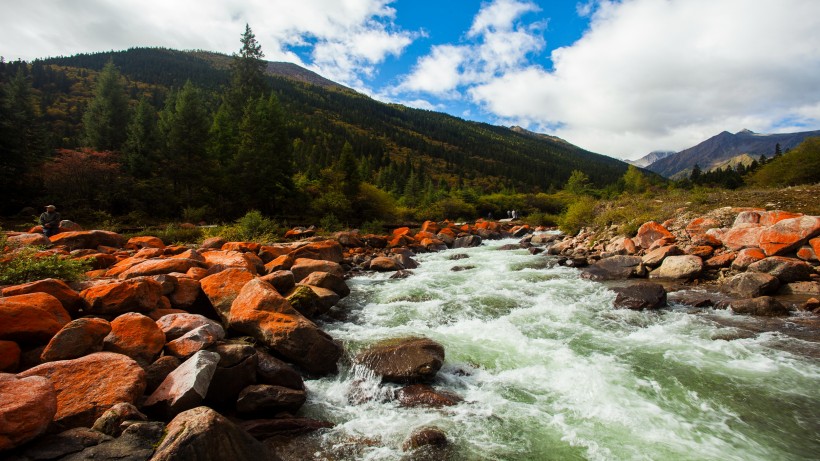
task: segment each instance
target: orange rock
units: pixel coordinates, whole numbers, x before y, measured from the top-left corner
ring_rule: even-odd
[[[253,274],[245,270],[235,268],[231,268],[206,277],[200,280],[202,290],[208,298],[218,314],[225,324],[228,323],[232,304],[240,292],[244,285],[254,278]]]
[[[420,231],[414,236],[414,240],[419,243],[426,239],[431,239],[436,238],[436,234],[424,231]]]
[[[200,281],[189,278],[178,278],[176,286],[173,292],[169,296],[172,307],[179,309],[186,309],[192,306],[202,291]]]
[[[816,255],[820,255],[820,237],[816,238],[813,238],[808,241],[808,244],[811,246],[814,251]]]
[[[434,235],[438,233],[440,229],[439,225],[436,222],[432,221],[425,221],[422,226],[421,228],[421,232],[426,232],[430,233]]]
[[[806,245],[802,247],[798,250],[796,254],[798,258],[807,261],[817,261],[818,259],[817,255],[811,246]]]
[[[158,248],[147,247],[139,250],[132,256],[135,258],[147,259],[158,258],[164,255],[165,253],[164,249]]]
[[[705,245],[707,246],[695,246],[688,249],[688,254],[698,256],[704,259],[711,257],[714,252],[714,248],[711,246]]]
[[[130,280],[119,281],[93,286],[84,290],[80,294],[88,304],[88,313],[107,315],[117,315],[128,312],[148,312],[161,306],[162,285],[156,281],[149,278],[135,278]]]
[[[227,251],[231,251],[248,252],[256,253],[261,249],[261,244],[253,242],[228,242],[222,245],[221,250]]]
[[[92,269],[97,270],[107,269],[114,265],[118,260],[116,256],[110,254],[100,253],[94,253],[96,254],[80,256],[82,257],[72,258],[81,261],[88,261],[90,264]]]
[[[264,266],[267,274],[280,270],[289,270],[293,265],[295,261],[293,257],[288,254],[278,256]]]
[[[451,228],[447,227],[440,230],[438,234],[442,234],[453,238],[456,238],[457,235],[455,231]]]
[[[486,221],[480,221],[482,222],[477,222],[474,227],[476,228],[474,229],[488,229],[490,224],[490,223]]]
[[[186,259],[194,261],[201,263],[205,263],[205,259],[200,252],[194,249],[186,249],[180,252],[175,253],[170,256],[171,258],[180,259]],[[165,254],[168,254],[167,249]]]
[[[746,248],[750,248],[759,247],[761,235],[766,229],[762,227],[750,227],[746,228],[733,228],[724,233],[721,239],[723,243],[723,245],[731,250],[736,251]]]
[[[697,218],[689,222],[685,228],[686,232],[690,237],[696,235],[704,234],[708,229],[721,227],[721,223],[713,218],[709,218],[701,217],[702,218]]]
[[[334,240],[324,240],[326,241],[313,242],[295,249],[290,255],[296,259],[303,258],[323,260],[339,263],[343,260],[343,250],[340,244]]]
[[[330,261],[300,258],[296,260],[294,264],[290,269],[293,274],[295,280],[299,282],[313,272],[328,272],[340,277],[344,277],[344,269],[338,263]]]
[[[19,373],[17,377],[24,378],[38,376],[50,378],[56,391],[57,403],[57,411],[53,419],[54,430],[63,430],[75,427],[91,427],[97,418],[114,405],[121,402],[135,404],[142,395],[146,385],[145,371],[133,360],[121,354],[101,352],[88,355],[77,359],[49,362]]]
[[[209,275],[207,269],[199,267],[191,267],[186,273],[186,275],[195,280],[200,280],[205,277]]]
[[[397,236],[406,235],[410,234],[410,228],[408,227],[400,227],[393,230],[392,233],[393,236]]]
[[[66,311],[73,315],[77,314],[79,310],[85,307],[85,303],[84,299],[64,282],[57,279],[50,278],[24,284],[7,287],[1,290],[4,297],[40,292],[52,295],[60,301]]]
[[[47,362],[59,360],[75,359],[89,354],[102,351],[104,338],[111,332],[111,325],[106,320],[97,318],[81,318],[72,321],[65,325],[50,341],[40,356],[41,362]]]
[[[321,330],[312,322],[297,312],[269,283],[256,279],[246,284],[234,302],[230,312],[230,329],[253,336],[275,351],[279,355],[301,367],[309,373],[324,374],[335,372],[337,368],[336,363],[341,356],[342,349],[331,337]]]
[[[810,216],[804,216],[800,217],[780,219],[777,223],[766,229],[760,236],[760,248],[765,252],[767,256],[779,255],[783,255],[795,250],[807,242],[813,237],[820,234],[820,217]]]
[[[220,237],[210,237],[212,238],[205,239],[200,246],[201,248],[206,249],[219,249],[226,243],[224,239]]]
[[[101,246],[119,248],[124,246],[126,242],[125,237],[113,232],[98,230],[92,230],[88,231],[81,231],[60,233],[49,238],[54,245],[64,245],[73,250],[82,248],[95,249]]]
[[[10,374],[0,374],[0,452],[19,446],[26,442],[35,438],[45,432],[57,411],[57,395],[51,380],[40,376],[26,377],[21,379]]]
[[[124,279],[128,279],[136,277],[157,275],[164,274],[168,274],[174,272],[185,273],[192,267],[199,267],[201,263],[195,260],[178,258],[164,258],[160,259],[150,259],[136,264],[119,274],[117,278]]]
[[[795,213],[778,210],[772,210],[774,211],[761,212],[760,223],[763,226],[771,226],[783,220],[787,219],[791,219],[798,218],[804,215],[800,213]]]
[[[118,276],[132,267],[147,260],[144,258],[135,256],[122,259],[118,261],[112,266],[109,269],[106,273],[106,277],[116,277]]]
[[[130,238],[125,245],[125,248],[130,249],[154,248],[159,249],[163,249],[165,246],[164,242],[158,237],[150,236],[139,236]]]
[[[765,258],[767,256],[758,248],[746,248],[737,253],[736,257],[732,264],[732,269],[739,271],[745,271],[749,265]]]
[[[256,267],[243,256],[243,253],[236,251],[211,250],[201,254],[206,260],[206,266],[210,269],[217,267],[228,268],[237,268],[249,271],[254,274],[256,274]]]
[[[627,254],[628,255],[633,255],[637,253],[637,248],[635,243],[633,239],[629,238],[624,238],[622,242],[623,247]]]
[[[258,254],[261,259],[266,263],[271,261],[280,256],[290,254],[293,250],[290,246],[277,245],[263,245],[259,250]]]
[[[696,234],[691,237],[691,243],[696,246],[705,246],[720,247],[724,245],[721,240],[715,236],[707,233],[702,234]]]
[[[709,259],[704,262],[704,267],[707,269],[717,269],[729,266],[736,258],[737,254],[733,252],[729,252],[721,255],[715,256]]]
[[[37,233],[21,233],[8,236],[8,243],[18,246],[51,246],[51,241],[41,232]]]
[[[139,363],[148,366],[159,353],[165,345],[166,340],[164,333],[150,317],[134,312],[130,312],[119,316],[111,322],[111,332],[104,338],[104,350],[121,354],[131,357]]]
[[[0,372],[8,372],[15,371],[19,365],[21,353],[21,349],[17,343],[13,341],[0,340]]]
[[[408,245],[414,243],[413,238],[406,235],[399,235],[394,237],[388,241],[387,246],[389,248],[403,247]]]
[[[663,226],[651,220],[650,222],[644,223],[639,229],[635,238],[634,238],[636,245],[642,248],[647,249],[656,241],[663,238],[670,239],[674,239],[674,236]]]
[[[58,299],[48,293],[31,293],[0,298],[0,340],[10,340],[22,344],[43,344],[48,342],[71,318]]]

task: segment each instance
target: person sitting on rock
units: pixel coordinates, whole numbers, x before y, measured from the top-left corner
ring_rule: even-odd
[[[39,222],[43,228],[43,232],[46,237],[51,237],[59,232],[59,224],[61,220],[60,213],[56,211],[56,207],[53,205],[48,205],[45,212],[40,215]]]

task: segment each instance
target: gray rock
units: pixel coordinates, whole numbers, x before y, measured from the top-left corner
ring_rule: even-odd
[[[257,351],[251,345],[242,343],[228,343],[215,346],[210,350],[219,354],[221,358],[218,363],[206,395],[206,402],[218,406],[233,405],[240,392],[249,385],[256,383],[257,379],[258,357]]]
[[[724,283],[723,287],[727,290],[739,296],[746,298],[751,298],[775,293],[779,287],[780,283],[777,278],[769,274],[752,272],[745,272],[736,275]]]
[[[304,382],[300,374],[289,365],[281,360],[274,357],[262,350],[257,350],[258,363],[257,366],[257,380],[259,383],[286,387],[293,389],[305,389]]]
[[[120,436],[123,430],[122,424],[126,421],[147,421],[147,416],[143,414],[132,404],[126,402],[122,402],[115,405],[106,411],[101,417],[97,419],[92,427],[96,431],[114,437]]]
[[[218,328],[218,330],[222,330],[222,337],[224,337],[224,331],[219,323],[202,315],[187,313],[175,313],[162,316],[156,323],[165,334],[166,341],[172,341],[199,327],[206,325],[210,325]]]
[[[624,256],[618,255],[603,259],[595,263],[584,269],[582,273],[582,277],[594,280],[606,280],[623,279],[636,276],[640,277],[644,275],[646,270],[641,258],[637,256]]]
[[[428,381],[432,380],[444,362],[445,355],[443,346],[436,342],[426,338],[411,337],[387,340],[376,344],[358,354],[353,361],[372,370],[386,381],[404,383]]]
[[[733,312],[740,314],[746,314],[760,316],[785,316],[789,314],[788,309],[781,303],[774,298],[769,296],[761,296],[761,297],[750,299],[732,300],[727,303],[728,307],[732,308]]]
[[[247,415],[275,414],[281,412],[295,413],[306,402],[306,392],[303,390],[292,389],[287,387],[262,384],[251,385],[242,390],[239,395],[236,402],[236,409],[240,414]]]
[[[700,257],[691,255],[684,255],[680,256],[670,256],[664,259],[660,267],[650,273],[650,277],[655,278],[682,279],[691,279],[700,274],[703,268],[703,262]]]
[[[62,461],[144,461],[149,460],[154,452],[154,447],[162,437],[164,424],[160,422],[138,422],[127,427],[119,438],[107,440],[97,445],[86,448],[82,451],[62,458]]]
[[[171,356],[162,356],[145,368],[146,376],[146,386],[145,393],[149,394],[156,390],[169,374],[177,368],[182,363],[178,358]]]
[[[814,271],[810,265],[803,261],[797,259],[777,256],[772,256],[753,263],[748,266],[748,271],[766,273],[776,277],[783,283],[788,283],[809,280]]]
[[[786,284],[781,287],[780,292],[782,294],[806,294],[816,296],[820,295],[820,282],[810,281],[806,281],[804,282],[795,282]]]
[[[464,248],[475,247],[480,246],[482,242],[482,238],[476,235],[470,235],[456,238],[453,243],[453,248]]]
[[[111,440],[113,438],[96,430],[83,427],[78,427],[56,434],[46,436],[40,439],[35,443],[31,444],[25,448],[23,454],[26,458],[36,460],[48,460],[61,458],[71,454],[79,452],[88,447],[94,446],[106,441]]]
[[[637,282],[624,287],[612,288],[617,294],[614,304],[616,308],[626,308],[634,310],[655,309],[665,306],[667,302],[667,293],[663,286],[659,284],[650,282]]]
[[[148,398],[145,402],[145,407],[156,407],[159,411],[168,416],[176,415],[183,411],[193,408],[200,404],[207,394],[213,376],[216,370],[220,357],[217,353],[205,351],[199,351],[168,375],[159,387]]]

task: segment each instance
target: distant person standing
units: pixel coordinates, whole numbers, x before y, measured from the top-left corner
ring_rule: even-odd
[[[40,225],[43,227],[43,232],[46,237],[50,237],[58,233],[61,219],[60,213],[56,211],[56,207],[53,205],[48,205],[45,212],[40,215],[39,220]]]

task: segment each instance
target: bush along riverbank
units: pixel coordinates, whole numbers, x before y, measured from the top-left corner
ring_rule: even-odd
[[[819,312],[820,280],[817,271],[820,218],[779,211],[722,208],[698,217],[684,217],[663,223],[646,222],[634,237],[616,236],[613,230],[569,236],[508,222],[425,222],[420,229],[398,228],[388,235],[341,232],[331,238],[315,237],[310,230],[294,229],[286,234],[292,243],[227,242],[217,236],[194,246],[174,246],[150,236],[130,238],[102,230],[62,232],[45,241],[42,234],[7,233],[2,265],[27,252],[28,257],[47,257],[83,263],[89,271],[78,281],[48,278],[0,288],[0,453],[11,459],[121,459],[124,452],[129,459],[302,459],[291,442],[305,434],[331,427],[333,423],[298,416],[308,397],[304,380],[337,373],[337,363],[348,360],[366,367],[387,381],[405,385],[397,395],[402,405],[445,406],[460,403],[461,397],[438,391],[429,385],[446,359],[444,347],[427,338],[396,338],[371,346],[349,359],[342,344],[323,331],[320,325],[344,314],[333,307],[350,292],[345,279],[368,271],[393,272],[395,277],[411,277],[417,253],[478,246],[491,239],[520,238],[520,243],[501,247],[502,251],[527,248],[534,256],[581,268],[579,276],[608,283],[613,280],[649,278],[628,283],[614,282],[616,308],[657,309],[673,299],[683,305],[726,307],[741,315],[789,316],[794,309]],[[448,436],[433,426],[409,434],[402,447],[409,455],[446,450]]]

